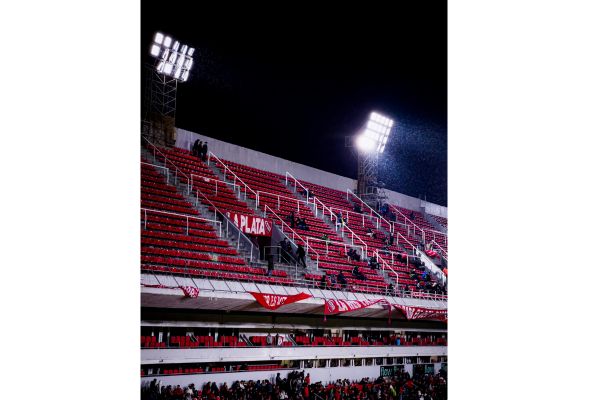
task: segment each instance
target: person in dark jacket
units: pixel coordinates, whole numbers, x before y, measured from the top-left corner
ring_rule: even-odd
[[[204,145],[203,143],[201,151],[202,159],[204,161],[206,161],[207,157],[208,150],[207,147],[207,142],[204,142]]]
[[[307,267],[305,260],[305,251],[302,245],[300,244],[298,244],[298,246],[296,254],[299,264],[301,264],[304,268],[308,268]]]

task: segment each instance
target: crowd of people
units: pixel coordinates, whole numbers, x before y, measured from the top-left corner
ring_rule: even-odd
[[[364,378],[358,381],[351,381],[347,379],[341,379],[325,384],[321,382],[311,383],[311,376],[303,371],[291,371],[285,379],[279,373],[271,380],[263,380],[235,381],[230,387],[225,383],[219,386],[214,382],[208,382],[197,389],[193,383],[183,388],[179,385],[165,386],[155,379],[142,388],[142,400],[278,400],[282,399],[297,400],[440,400],[447,400],[446,372],[442,370],[435,375],[425,374],[416,374],[412,378],[408,373],[400,371],[391,377],[380,377],[376,379]]]

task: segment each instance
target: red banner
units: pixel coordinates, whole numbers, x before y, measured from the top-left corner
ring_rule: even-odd
[[[356,300],[348,300],[326,299],[324,307],[324,314],[329,315],[343,313],[357,310],[368,307],[374,304],[378,303],[383,302],[389,305],[388,301],[385,299],[368,300],[364,301]]]
[[[395,304],[392,304],[394,308],[400,311],[405,315],[407,319],[412,320],[436,320],[443,321],[447,322],[447,309],[435,309],[420,307],[407,306]]]
[[[303,292],[293,295],[288,295],[268,294],[253,292],[248,292],[265,308],[270,310],[274,310],[284,305],[289,304],[303,300],[312,297],[312,295]]]
[[[163,288],[174,289],[178,288],[182,290],[184,295],[184,297],[197,298],[199,294],[199,290],[197,287],[187,286],[168,286],[160,284],[142,284],[142,286],[156,288]]]
[[[226,212],[227,215],[240,230],[244,233],[252,235],[260,236],[271,237],[272,233],[272,224],[271,220],[259,217],[237,213],[231,212]]]

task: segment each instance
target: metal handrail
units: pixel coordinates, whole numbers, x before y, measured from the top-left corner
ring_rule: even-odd
[[[352,245],[356,245],[354,244],[355,238],[363,244],[365,248],[365,254],[369,253],[368,252],[368,246],[365,241],[361,238],[346,224],[341,223],[342,227],[341,231],[342,233],[342,237],[344,237],[344,229],[348,230],[351,234]],[[323,209],[329,211],[330,219],[336,221],[336,231],[338,230],[337,215],[327,206],[321,201],[313,193],[313,198],[315,206],[315,212],[317,209],[316,201],[317,202],[322,205]],[[308,189],[300,182],[290,173],[286,171],[286,187],[288,183],[288,176],[294,180],[295,184],[299,184],[301,187],[307,191],[307,202],[308,200]]]
[[[245,189],[245,198],[247,198],[247,192],[248,190],[256,196],[256,192],[240,178],[222,161],[213,153],[209,151],[207,164],[210,165],[211,156],[212,157],[218,161],[225,169],[227,171],[233,175],[234,179],[233,183],[235,184],[236,179],[241,182]],[[224,175],[226,180],[227,178],[227,174],[225,173]]]
[[[305,190],[307,199],[307,202],[309,202],[309,196],[310,190],[308,189],[290,173],[287,171],[286,170],[285,180],[286,184],[286,188],[288,184],[288,175],[293,179],[295,184],[294,186],[294,190],[297,191],[297,185],[299,185]]]
[[[267,209],[277,218],[281,221],[282,225],[282,234],[292,242],[295,243],[293,239],[296,235],[306,246],[306,253],[308,254],[309,250],[312,250],[316,256],[316,267],[318,270],[319,262],[319,254],[309,245],[307,241],[303,239],[300,235],[296,233],[294,229],[293,229],[267,205],[265,203],[265,209],[264,213],[267,214]],[[292,239],[289,238],[285,233],[283,226],[287,227],[291,230],[292,234]]]
[[[144,211],[144,229],[148,228],[147,227],[147,212],[153,213],[157,213],[164,214],[173,215],[186,218],[186,235],[190,234],[189,233],[189,218],[193,219],[211,222],[219,224],[219,237],[222,237],[222,225],[221,221],[212,220],[205,218],[194,216],[159,210],[145,208],[141,207],[140,209]]]
[[[399,279],[399,274],[389,266],[385,260],[380,256],[378,251],[376,250],[372,253],[376,256],[376,260],[379,262],[380,262],[396,276],[396,288],[398,287]]]
[[[143,164],[151,166],[155,168],[159,168],[164,169],[166,170],[166,174],[167,184],[169,184],[169,168],[167,168],[167,167],[155,164],[142,161],[139,162],[142,164]]]
[[[165,154],[161,152],[159,148],[148,140],[146,137],[142,136],[143,139],[151,146],[152,146],[154,152],[153,156],[155,160],[156,158],[156,152],[157,152],[163,156],[165,163],[165,168],[167,162],[171,164],[174,168],[176,172],[175,173],[175,178],[177,178],[177,173],[179,172],[182,176],[186,178],[187,182],[188,192],[189,194],[189,184],[190,180],[189,176],[179,169],[176,164],[169,160]]]
[[[374,212],[376,216],[377,214],[378,219],[379,220],[377,221],[382,220],[388,224],[389,226],[389,230],[392,234],[393,232],[393,226],[390,222],[385,219],[371,207],[358,196],[349,189],[347,189],[346,192],[346,196],[348,201],[349,201],[348,194],[349,193],[355,197],[363,204],[368,207],[371,211],[371,216],[372,216]],[[377,228],[381,227],[380,225],[378,221]]]
[[[405,222],[408,221],[417,229],[421,231],[423,236],[423,241],[425,241],[425,234],[423,229],[416,224],[409,218],[403,213],[395,206],[391,204],[388,204],[390,208],[394,209],[395,212],[405,218]]]
[[[200,190],[196,189],[196,206],[198,203],[198,193],[215,209],[215,220],[218,212],[226,222],[227,220],[226,229],[226,235],[228,235],[228,228],[230,224],[238,231],[238,235],[237,250],[239,250],[239,246],[240,238],[244,238],[250,245],[250,258],[252,261],[254,249],[258,249],[247,236],[243,233],[239,229],[222,211],[211,201]],[[151,146],[163,156],[165,160],[165,165],[167,161],[173,165],[187,180],[187,184],[188,194],[190,194],[190,177],[178,169],[176,165],[172,162],[153,144],[147,139],[143,137]],[[244,185],[246,184],[240,180]],[[177,175],[174,177],[177,178]]]
[[[289,199],[294,201],[297,202],[297,211],[300,212],[300,204],[301,202],[305,204],[310,205],[311,203],[291,197],[287,196],[280,195],[275,193],[258,190],[257,192],[256,190],[257,195],[256,202],[256,208],[260,208],[260,193],[263,193],[267,197],[270,195],[278,198],[278,211],[280,208],[280,202],[279,198]]]
[[[213,177],[202,175],[200,175],[192,173],[191,175],[190,173],[191,179],[191,180],[190,184],[193,189],[193,180],[194,176],[201,178],[206,181],[206,179],[215,181],[215,195],[219,194],[218,193],[218,186],[219,182],[224,184],[233,186],[234,193],[237,190],[235,189],[240,187],[234,183],[232,183],[213,178]]]
[[[366,250],[363,246],[357,245],[353,245],[338,241],[331,240],[327,240],[318,238],[308,237],[307,235],[307,242],[310,242],[310,240],[317,241],[325,242],[326,246],[326,255],[329,254],[328,245],[331,244],[336,244],[344,247],[344,251],[346,255],[347,252],[347,247],[355,248],[359,248],[363,257],[366,255]]]
[[[200,194],[204,199],[207,202],[214,208],[215,216],[215,220],[218,213],[225,222],[226,220],[226,237],[229,233],[229,226],[231,225],[238,233],[237,243],[236,250],[239,251],[240,239],[244,239],[250,246],[250,258],[252,261],[255,250],[257,255],[259,254],[259,250],[257,246],[236,226],[226,214],[226,212],[223,212],[211,201],[200,191],[196,188],[196,200],[198,203],[198,194]]]

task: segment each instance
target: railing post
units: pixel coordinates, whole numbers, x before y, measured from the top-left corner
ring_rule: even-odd
[[[147,210],[144,210],[144,228],[146,231],[147,227]]]
[[[189,217],[186,216],[186,235],[189,235]]]

